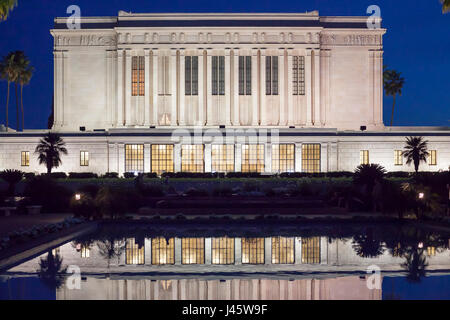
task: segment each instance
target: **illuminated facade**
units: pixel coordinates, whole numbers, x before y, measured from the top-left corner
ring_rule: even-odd
[[[383,69],[383,28],[372,29],[367,27],[367,17],[322,17],[316,12],[292,14],[137,14],[120,11],[117,17],[81,17],[81,29],[67,29],[67,18],[56,18],[51,33],[54,39],[54,129],[64,137],[69,152],[58,171],[103,173],[116,172],[122,175],[126,172],[258,172],[263,173],[353,171],[360,163],[379,163],[389,171],[412,171],[414,166],[406,165],[398,152],[403,150],[406,136],[423,136],[429,141],[430,159],[421,169],[427,171],[447,170],[450,164],[450,132],[449,128],[421,127],[384,127],[382,75]],[[31,130],[24,132],[0,132],[0,169],[16,169],[32,172],[44,172],[46,167],[39,165],[33,150],[45,130]]]

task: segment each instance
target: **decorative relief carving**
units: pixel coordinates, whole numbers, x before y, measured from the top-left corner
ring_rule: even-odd
[[[239,35],[240,34],[236,32],[235,34],[234,32],[234,43],[238,43],[240,38]]]
[[[306,41],[305,39],[306,43],[311,43],[312,39],[312,37],[311,33],[307,33],[305,37]]]
[[[152,38],[153,38],[152,41],[154,43],[158,43],[159,41],[159,37],[158,33],[153,33]]]
[[[171,33],[171,34],[170,38],[172,43],[175,43],[177,40],[176,33]]]
[[[312,41],[315,43],[319,43],[320,41],[320,33],[314,33]]]
[[[197,40],[201,43],[204,43],[205,42],[204,35],[203,33],[199,33],[199,40]]]
[[[286,38],[284,33],[280,33],[279,38],[280,43],[284,43],[286,42]]]
[[[375,45],[379,44],[379,36],[377,35],[348,35],[344,37],[344,44],[347,45],[359,46],[360,44],[361,46],[368,45]]]
[[[144,42],[146,43],[150,43],[150,34],[149,33],[145,33],[144,38]]]
[[[336,35],[332,34],[322,34],[321,37],[321,43],[324,44],[335,44],[336,42]]]
[[[260,37],[260,41],[261,43],[265,43],[266,41],[266,34],[265,33],[261,33]]]
[[[255,33],[253,33],[252,37],[253,43],[257,43],[258,41],[258,35],[255,31]]]
[[[226,43],[230,43],[231,41],[231,34],[230,33],[226,33],[225,36],[225,41]]]
[[[207,42],[210,43],[212,42],[212,33],[208,33],[207,36]]]
[[[185,33],[180,33],[179,39],[180,37],[180,42],[184,43],[186,38]]]
[[[293,33],[289,33],[288,36],[288,42],[291,43],[293,42]]]

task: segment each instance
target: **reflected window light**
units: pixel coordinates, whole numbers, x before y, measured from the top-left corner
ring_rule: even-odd
[[[129,265],[143,265],[144,263],[144,245],[138,246],[140,245],[135,242],[135,238],[131,238],[126,240],[126,264]]]
[[[159,238],[154,238],[150,241],[152,241],[152,264],[157,265],[174,264],[175,262],[174,256],[175,246],[174,244],[175,242],[174,238],[166,239],[161,237]]]
[[[234,256],[234,238],[221,237],[219,238],[212,238],[212,264],[234,264],[235,257]]]
[[[182,264],[204,264],[204,252],[205,254],[204,245],[204,238],[182,238]]]
[[[302,263],[307,264],[319,264],[320,262],[320,237],[310,237],[308,238],[303,238],[301,239],[302,243],[301,251],[302,259]]]
[[[265,260],[264,249],[264,238],[242,238],[241,242],[242,252],[242,264],[264,264]]]
[[[294,238],[280,237],[272,237],[272,264],[293,264],[295,259],[294,242]]]

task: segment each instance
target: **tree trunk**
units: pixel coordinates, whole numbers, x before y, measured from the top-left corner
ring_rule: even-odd
[[[7,91],[7,95],[6,112],[6,131],[8,131],[9,123],[8,111],[9,107],[10,88],[10,81],[8,81]]]
[[[415,171],[417,174],[418,172],[420,160],[418,159],[414,159],[414,163]]]
[[[52,166],[51,165],[47,163],[47,173],[50,174],[52,169]]]
[[[23,84],[21,84],[20,97],[21,95],[21,112],[22,120],[21,118],[22,122],[22,126],[21,128],[23,132],[24,130],[24,116],[23,99]]]
[[[394,111],[395,107],[396,95],[393,95],[393,103],[391,117],[390,126],[394,125],[393,124]]]
[[[16,104],[16,130],[18,131],[20,130],[19,109],[19,102],[18,95],[17,82],[15,82],[15,88]]]

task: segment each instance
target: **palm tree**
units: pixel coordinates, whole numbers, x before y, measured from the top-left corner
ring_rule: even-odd
[[[62,162],[60,156],[62,154],[66,155],[69,153],[65,147],[65,143],[61,137],[55,133],[49,132],[44,137],[39,143],[34,152],[40,156],[38,156],[39,164],[45,164],[47,168],[47,173],[50,174],[52,169],[58,167]]]
[[[122,238],[118,238],[114,235],[106,235],[105,237],[97,241],[96,243],[99,250],[99,255],[103,257],[107,262],[107,268],[111,267],[110,266],[111,259],[119,259],[121,255],[122,255],[126,248],[126,241]]]
[[[9,124],[9,106],[10,90],[10,86],[11,82],[15,82],[17,77],[17,70],[15,62],[15,52],[10,52],[7,56],[3,57],[2,61],[0,63],[0,78],[5,79],[6,79],[7,83],[7,90],[6,113],[6,130],[8,130]]]
[[[24,129],[24,117],[23,98],[23,87],[29,83],[33,74],[34,68],[32,67],[26,67],[28,68],[22,70],[19,74],[20,94],[21,113],[22,117],[22,132]]]
[[[424,250],[419,248],[410,248],[405,255],[405,262],[401,266],[407,271],[407,275],[406,279],[410,282],[420,282],[422,277],[426,277],[426,268],[428,265],[426,258],[423,253]]]
[[[23,172],[16,170],[7,169],[1,172],[0,173],[0,178],[7,182],[8,184],[8,193],[10,196],[14,196],[15,192],[15,188],[16,184],[22,180],[23,176]]]
[[[406,144],[404,148],[403,156],[404,156],[406,160],[406,164],[410,165],[412,161],[414,164],[416,174],[419,168],[420,161],[426,162],[427,157],[429,156],[429,152],[427,151],[428,147],[427,145],[428,141],[424,141],[422,137],[406,137]]]
[[[385,249],[384,248],[382,242],[374,237],[372,228],[369,228],[360,234],[358,234],[353,237],[352,246],[358,256],[365,258],[375,258],[384,253]]]
[[[23,85],[28,83],[32,77],[33,68],[29,66],[30,62],[23,51],[14,51],[14,62],[15,78],[14,85],[15,83],[16,105],[16,122],[17,122],[16,126],[18,131],[20,130],[19,109],[18,88],[19,84],[21,88],[21,98],[20,102],[22,111],[22,131],[23,129]]]
[[[39,262],[39,268],[37,271],[39,277],[43,283],[51,289],[59,289],[64,282],[66,275],[66,270],[68,269],[62,266],[63,260],[58,253],[53,254],[52,249],[48,253],[46,258],[41,258]]]
[[[450,12],[450,0],[440,0],[443,6],[442,9],[443,13],[445,13]]]
[[[389,70],[386,68],[384,68],[383,79],[384,84],[384,88],[386,96],[392,96],[393,98],[393,103],[391,117],[390,126],[392,126],[393,122],[394,111],[396,99],[396,96],[402,94],[402,89],[405,81],[403,77],[401,77],[401,73],[398,72],[394,70]]]
[[[0,0],[0,21],[6,20],[8,16],[10,11],[16,6],[17,6],[17,0]]]

